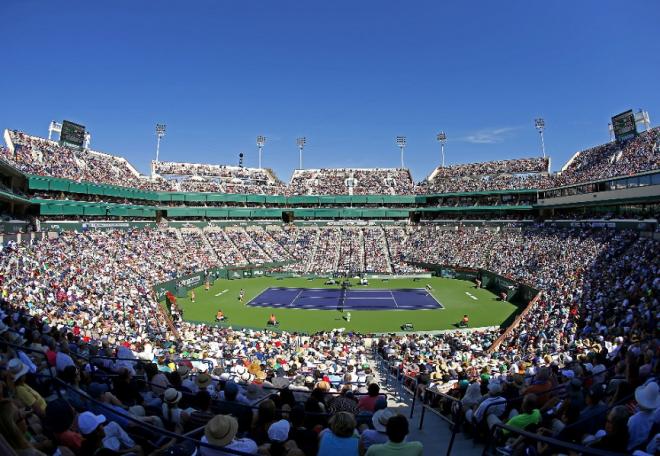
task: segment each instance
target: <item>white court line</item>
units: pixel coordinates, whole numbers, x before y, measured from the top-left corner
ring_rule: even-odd
[[[336,299],[343,300],[392,300],[392,298],[388,297],[349,297],[341,298],[341,296]],[[332,296],[306,296],[305,299],[334,299],[334,297]]]
[[[295,302],[299,297],[305,290],[304,288],[302,289],[300,289],[300,290],[296,296],[294,298],[288,305],[289,306],[293,307],[293,306]]]
[[[357,300],[390,300],[393,298],[383,297],[348,297],[344,299],[349,300],[354,299]]]
[[[391,298],[394,302],[397,309],[399,308],[398,304],[394,296],[392,291],[390,289]]]
[[[470,298],[474,300],[478,300],[478,298],[473,295],[469,292],[465,292],[465,294],[469,296]]]
[[[220,296],[225,293],[228,292],[228,289],[226,289],[214,295],[217,297]]]
[[[253,300],[254,301],[260,296],[266,292],[270,287],[266,287],[268,288],[265,288],[249,301],[244,305],[249,306],[252,304]],[[253,306],[255,307],[259,306],[257,305]]]

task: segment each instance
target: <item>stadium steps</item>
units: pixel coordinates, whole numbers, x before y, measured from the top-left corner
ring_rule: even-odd
[[[249,235],[256,230],[261,230],[262,235],[266,238],[266,242],[260,242],[255,238],[251,236],[256,245],[258,245],[264,253],[270,257],[272,261],[281,261],[280,258],[287,260],[292,258],[289,252],[283,247],[282,248],[286,255],[284,256],[275,248],[268,245],[269,243],[272,245],[282,246],[273,238],[268,229],[261,227],[254,226],[250,228],[249,232],[246,228],[246,231]]]
[[[184,227],[177,230],[177,236],[185,246],[190,239],[192,242],[196,242],[195,239],[197,237],[204,247],[203,249],[204,253],[208,255],[216,264],[219,264],[219,259],[215,251],[204,234],[203,230],[199,228],[195,227]],[[184,234],[188,235],[189,237],[184,238]]]
[[[239,256],[245,263],[249,263],[249,262],[243,253],[242,249],[233,241],[232,237],[228,235],[226,231],[223,229],[219,232],[221,232],[225,239],[227,243],[233,247],[233,249],[237,252]],[[229,227],[232,229],[236,229],[236,227]]]
[[[280,242],[279,239],[277,241],[273,235],[273,231],[280,231],[280,236],[284,235],[284,231],[280,226],[276,225],[269,225],[264,228],[266,232],[273,242],[275,242],[281,246],[282,248],[291,259],[296,259],[292,252],[289,248],[289,244]],[[293,245],[295,245],[296,239],[295,234],[293,237],[287,236]]]
[[[339,271],[341,262],[343,258],[342,252],[342,248],[344,241],[344,228],[343,226],[337,229],[333,228],[331,229],[338,232],[338,242],[336,243],[335,254],[335,258],[333,266],[333,271]]]
[[[387,232],[386,234],[385,229],[383,226],[379,226],[380,231],[381,230],[383,238],[384,249],[383,249],[386,256],[386,258],[387,272],[391,274],[391,273],[395,272],[393,270],[390,251],[389,244],[387,238]]]
[[[219,237],[223,239],[223,241],[221,241],[217,244],[209,239],[209,241],[215,253],[220,258],[221,256],[218,252],[221,250],[229,249],[235,253],[239,259],[239,261],[233,264],[247,264],[247,261],[240,250],[236,247],[232,240],[226,234],[223,229],[217,228],[207,228],[207,233],[215,233]]]
[[[304,273],[308,273],[313,263],[313,259],[314,259],[317,251],[320,239],[320,231],[319,229],[315,229],[315,236],[313,240],[313,245],[312,249],[311,254],[309,257],[309,261],[306,262],[306,267],[305,265]],[[297,243],[297,238],[299,235],[297,232],[296,237],[296,241]]]
[[[389,246],[386,233],[384,228],[382,225],[377,227],[380,231],[382,236],[381,245],[381,249],[385,256],[386,260],[387,273],[393,273],[393,271],[390,253]]]
[[[248,241],[247,243],[252,245],[252,247],[259,251],[263,258],[265,258],[267,262],[271,262],[274,260],[271,256],[256,240],[252,235],[252,231],[248,230],[243,227],[238,227],[237,231],[241,233],[245,236]],[[263,229],[260,226],[259,229]]]
[[[389,238],[387,231],[384,226],[380,226],[381,230],[383,230],[383,233],[385,245],[385,251],[387,255],[387,263],[388,271],[389,273],[393,273],[395,272],[395,268],[393,267],[391,250]]]
[[[410,412],[412,401],[412,395],[398,384],[394,386],[391,381],[387,383],[376,366],[376,362],[371,358],[372,369],[376,374],[376,380],[381,387],[381,391],[388,396],[388,405],[394,412],[402,414],[409,419],[409,434],[406,440],[413,441],[420,441],[424,446],[424,455],[446,455],[452,432],[449,424],[437,415],[427,410],[424,417],[423,429],[419,429],[422,407],[417,401],[411,419]],[[483,455],[484,445],[466,437],[464,433],[457,432],[450,455],[471,456]]]
[[[361,258],[361,271],[365,271],[366,269],[366,251],[364,241],[365,243],[364,231],[361,227],[358,230],[358,239],[359,239],[358,243],[360,250],[359,255],[360,260]]]
[[[210,253],[215,263],[220,264],[220,260],[216,252],[208,238],[206,236],[203,230],[200,230],[200,234],[203,242],[206,248]]]

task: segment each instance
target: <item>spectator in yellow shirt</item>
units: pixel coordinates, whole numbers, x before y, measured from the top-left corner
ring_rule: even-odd
[[[42,396],[25,382],[25,375],[28,373],[29,369],[20,359],[14,358],[8,364],[8,370],[13,380],[17,399],[24,407],[31,408],[35,414],[41,417],[45,417],[46,401]]]

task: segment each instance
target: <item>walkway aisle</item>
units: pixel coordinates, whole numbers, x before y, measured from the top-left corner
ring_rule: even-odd
[[[405,415],[409,419],[410,427],[410,433],[407,440],[417,440],[422,442],[424,446],[424,455],[435,456],[442,456],[446,454],[452,433],[449,424],[434,413],[427,411],[425,415],[423,429],[419,431],[419,424],[422,408],[419,402],[415,403],[414,416],[410,419],[410,406],[413,397],[401,387],[394,388],[391,377],[387,385],[382,372],[378,369],[375,360],[371,359],[371,364],[376,375],[376,380],[381,387],[381,391],[388,395],[388,406],[398,413]],[[456,436],[451,454],[459,456],[481,455],[483,451],[483,445],[473,443],[472,439],[466,439],[460,431]]]

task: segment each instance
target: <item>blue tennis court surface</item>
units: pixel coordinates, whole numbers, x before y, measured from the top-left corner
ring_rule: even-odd
[[[249,302],[247,306],[262,307],[310,309],[327,310],[408,310],[435,309],[444,307],[425,289],[376,289],[354,290],[307,288],[284,288],[272,287],[265,290]]]

